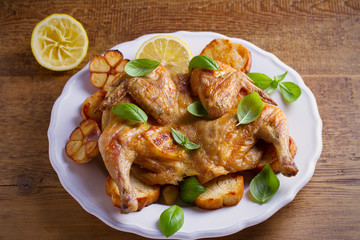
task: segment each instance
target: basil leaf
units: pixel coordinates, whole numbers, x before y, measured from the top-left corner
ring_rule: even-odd
[[[274,80],[275,81],[272,81],[270,86],[266,89],[266,93],[270,94],[271,93],[276,90],[279,84],[279,82]]]
[[[189,204],[192,204],[196,197],[201,194],[205,192],[206,192],[206,190],[198,181],[195,177],[191,177],[186,179],[180,184],[180,194],[179,196],[182,201]]]
[[[202,101],[197,101],[193,103],[188,106],[187,109],[188,112],[195,116],[200,117],[206,116],[208,114],[206,110],[203,106],[201,102]]]
[[[130,103],[122,103],[116,105],[112,108],[112,112],[116,115],[134,122],[144,122],[146,125],[146,121],[148,120],[147,114],[140,108],[134,104]]]
[[[301,90],[299,86],[294,83],[290,82],[281,82],[286,76],[288,72],[286,70],[286,72],[280,75],[275,76],[273,80],[264,74],[260,73],[247,73],[248,76],[254,81],[254,85],[262,89],[268,89],[265,91],[269,94],[276,90],[279,84],[280,84],[280,90],[283,97],[287,102],[292,102],[296,100],[301,94]]]
[[[182,145],[186,148],[190,150],[192,150],[200,148],[200,145],[198,145],[192,142],[189,142],[187,137],[180,132],[172,128],[171,127],[171,132],[174,139],[178,144]]]
[[[189,72],[194,68],[200,68],[210,70],[216,70],[222,75],[220,71],[219,66],[217,62],[211,58],[205,55],[200,55],[193,57],[189,64]]]
[[[185,142],[184,144],[184,148],[185,147],[190,150],[192,150],[200,148],[200,145],[196,144],[192,142]]]
[[[263,107],[263,103],[258,93],[254,92],[244,97],[240,102],[237,109],[237,115],[239,122],[237,125],[242,124],[246,124],[256,120],[261,114],[262,112]]]
[[[144,76],[149,73],[155,69],[159,66],[160,62],[151,60],[149,59],[136,59],[129,62],[125,65],[125,72],[129,75],[135,77],[140,76]]]
[[[171,127],[171,132],[174,139],[177,143],[183,145],[188,141],[186,136],[184,135],[180,132],[172,128]]]
[[[159,228],[166,237],[168,237],[172,235],[176,232],[183,226],[184,220],[184,213],[182,209],[177,205],[174,205],[168,208],[169,209],[164,210],[160,216],[159,225],[158,223]]]
[[[280,82],[280,87],[281,93],[284,99],[288,102],[293,102],[298,99],[301,94],[301,90],[299,86],[292,82]]]
[[[274,80],[278,82],[282,81],[286,76],[288,72],[286,70],[286,72],[280,75],[274,77]]]
[[[255,85],[263,90],[264,90],[270,86],[272,82],[272,79],[266,75],[261,73],[247,73],[246,75],[250,77],[254,82],[254,86]]]
[[[258,202],[263,203],[267,202],[276,193],[279,188],[280,184],[279,180],[272,170],[268,163],[266,165],[259,174],[258,174],[254,177],[250,183],[250,191],[252,195]]]

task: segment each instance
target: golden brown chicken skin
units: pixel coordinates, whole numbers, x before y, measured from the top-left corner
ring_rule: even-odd
[[[277,158],[276,164],[277,170],[287,176],[294,176],[298,171],[289,150],[289,144],[288,123],[285,115],[278,106],[273,105],[270,97],[253,85],[246,75],[239,73],[228,66],[222,65],[222,76],[217,71],[194,69],[191,74],[191,80],[187,77],[175,77],[170,75],[165,68],[161,66],[152,73],[142,77],[133,78],[125,77],[118,85],[122,85],[120,90],[114,86],[113,92],[109,92],[108,96],[119,91],[123,92],[113,103],[120,102],[127,98],[139,106],[155,119],[148,129],[143,123],[133,123],[113,115],[108,111],[108,121],[99,140],[99,149],[105,164],[111,176],[118,186],[122,205],[120,209],[122,213],[129,213],[137,210],[137,202],[135,194],[130,182],[130,171],[138,178],[149,184],[176,184],[181,181],[187,176],[196,176],[202,184],[218,176],[255,168],[260,164],[262,152],[257,147],[256,143],[261,140],[273,144],[276,150]],[[251,123],[244,125],[236,126],[238,122],[236,112],[237,105],[247,93],[258,91],[264,102],[263,112],[258,119]],[[171,128],[178,130],[188,137],[189,141],[202,145],[198,150],[189,150],[176,143],[171,134]],[[185,110],[187,106],[200,99],[210,116],[200,118],[193,116]],[[109,108],[113,105],[105,99],[105,108]]]

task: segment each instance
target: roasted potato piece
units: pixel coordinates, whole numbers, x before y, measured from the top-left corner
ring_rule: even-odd
[[[201,208],[210,210],[222,208],[224,206],[233,206],[237,204],[241,199],[243,194],[244,186],[243,176],[235,174],[229,174],[227,175],[220,176],[208,182],[203,185],[207,191],[195,198],[194,203],[197,206]]]
[[[130,60],[123,59],[123,55],[120,51],[116,50],[109,50],[102,56],[97,56],[93,58],[90,62],[89,67],[91,74],[90,79],[92,83],[95,87],[105,89],[103,90],[108,91],[112,83],[120,77],[125,73],[124,69],[126,64]]]
[[[202,50],[201,55],[205,55],[217,61],[221,62],[230,66],[238,70],[246,73],[250,71],[251,64],[252,60],[250,52],[246,48],[240,44],[236,43],[232,43],[229,39],[214,39]]]
[[[68,157],[78,163],[86,163],[99,154],[98,143],[97,141],[101,133],[101,132],[96,121],[92,119],[88,119],[81,122],[79,127],[76,128],[71,134],[67,143],[65,147],[65,152]]]
[[[139,211],[143,208],[155,202],[157,202],[160,194],[160,187],[159,185],[151,186],[144,183],[136,178],[131,174],[130,173],[130,177],[131,185],[134,187],[138,203],[138,207],[137,211]],[[107,179],[106,184],[106,191],[108,195],[110,195],[113,203],[115,207],[121,208],[121,202],[120,197],[119,190],[114,180],[113,180],[110,175]]]
[[[100,127],[101,123],[102,115],[102,111],[97,111],[98,108],[101,103],[104,99],[106,95],[106,92],[102,90],[101,90],[99,91],[98,91],[94,94],[86,99],[83,104],[82,107],[82,116],[83,120],[90,119],[92,119],[96,121],[99,125]]]
[[[175,185],[166,185],[162,187],[162,195],[164,199],[166,205],[172,205],[176,200],[180,192],[179,187]]]

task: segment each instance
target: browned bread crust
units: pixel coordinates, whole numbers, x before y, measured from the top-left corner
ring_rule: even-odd
[[[241,199],[243,195],[244,185],[243,176],[236,174],[229,174],[227,175],[220,176],[208,182],[204,185],[207,191],[197,197],[194,202],[195,205],[201,208],[210,210],[222,208],[224,206],[233,206],[237,204]]]

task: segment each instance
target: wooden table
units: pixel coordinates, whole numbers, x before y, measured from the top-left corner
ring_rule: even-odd
[[[84,67],[91,58],[119,43],[131,40],[144,34],[182,30],[195,31],[212,31],[247,40],[267,51],[271,52],[298,72],[315,95],[323,122],[323,150],[312,179],[298,194],[294,200],[266,221],[223,239],[360,239],[360,93],[360,1],[312,0],[234,1],[230,0],[216,1],[203,0],[191,1],[165,1],[159,0],[137,1],[93,1],[77,0],[39,1],[1,0],[0,5],[0,97],[0,132],[5,133],[0,142],[0,239],[144,239],[139,236],[114,230],[82,209],[78,203],[65,191],[49,162],[47,133],[52,106],[70,77]],[[42,67],[35,61],[30,48],[30,39],[33,28],[40,20],[53,13],[67,13],[79,20],[85,26],[90,42],[87,57],[76,69],[64,72],[52,72]]]

